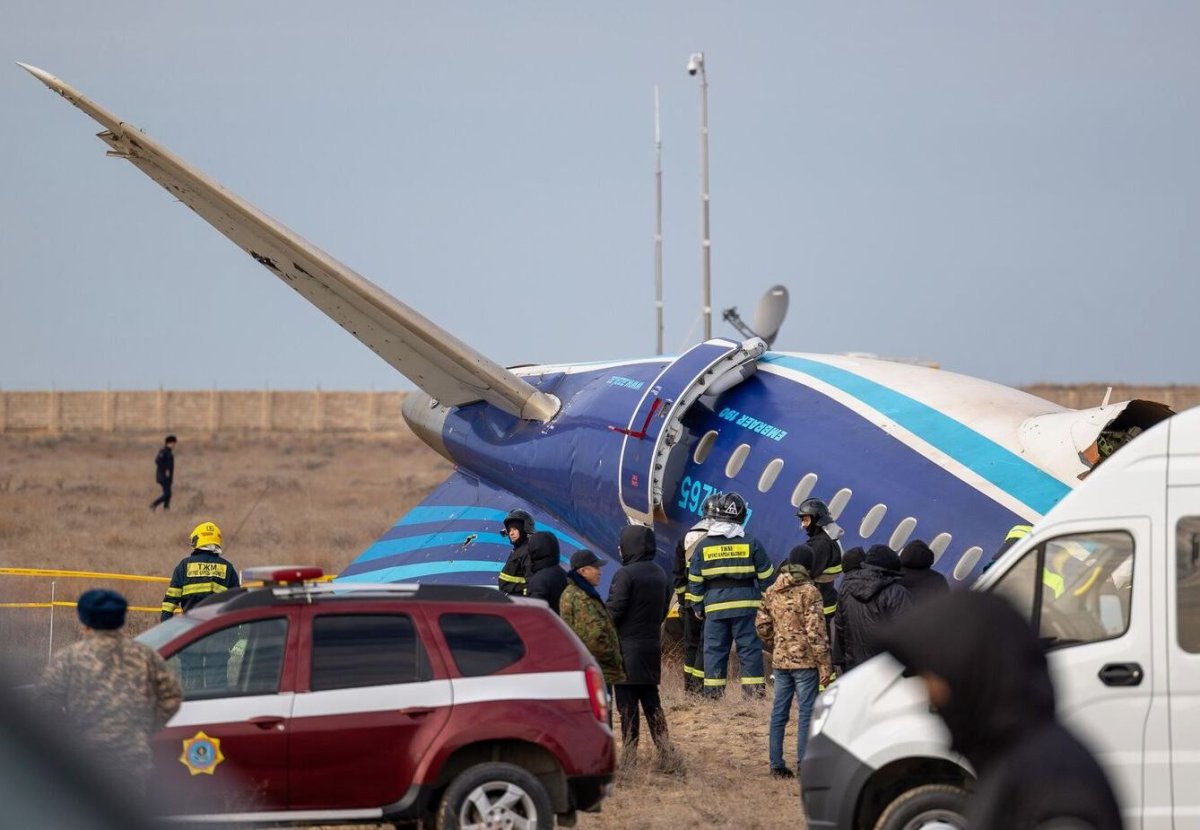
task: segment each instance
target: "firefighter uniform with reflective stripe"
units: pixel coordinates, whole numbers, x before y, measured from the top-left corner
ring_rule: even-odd
[[[731,645],[736,642],[744,689],[757,692],[765,688],[762,649],[754,624],[758,608],[762,605],[762,593],[774,577],[774,569],[763,547],[755,538],[744,535],[740,525],[716,524],[699,544],[692,555],[688,575],[688,588],[685,599],[704,611],[704,692],[712,696],[722,695],[726,684]]]
[[[702,519],[679,540],[675,551],[674,574],[675,593],[683,631],[684,647],[683,671],[685,692],[697,693],[703,688],[704,670],[703,620],[697,617],[692,608],[693,604],[692,595],[688,590],[689,567],[699,543],[705,539],[708,529],[713,523],[711,519]]]
[[[213,545],[216,550],[204,549],[194,550],[191,555],[180,561],[174,570],[161,606],[161,620],[169,619],[177,610],[185,611],[211,595],[239,587],[240,579],[235,567],[220,555],[218,546]]]
[[[837,609],[837,590],[834,584],[836,578],[842,574],[841,551],[839,544],[831,538],[823,527],[810,534],[807,544],[814,552],[814,581],[822,597],[823,612],[827,627],[827,632],[832,638],[832,624],[833,616]]]

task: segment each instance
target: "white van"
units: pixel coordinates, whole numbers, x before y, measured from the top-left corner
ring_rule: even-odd
[[[1143,434],[1107,460],[979,578],[974,589],[1000,592],[1028,613],[1046,646],[1061,718],[1092,748],[1113,782],[1128,828],[1200,828],[1200,408],[1176,415]],[[920,680],[903,677],[899,664],[885,654],[862,665],[833,684],[816,703],[802,776],[805,804],[811,828],[959,828],[975,778],[965,759],[949,750],[947,731],[930,709]]]

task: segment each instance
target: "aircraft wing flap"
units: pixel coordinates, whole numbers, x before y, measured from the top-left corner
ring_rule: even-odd
[[[109,154],[127,159],[147,175],[434,398],[449,406],[483,400],[521,418],[547,420],[557,412],[559,402],[484,356],[397,299],[194,168],[149,137],[97,105],[49,73],[22,64],[27,71],[107,128],[99,136],[111,149]]]

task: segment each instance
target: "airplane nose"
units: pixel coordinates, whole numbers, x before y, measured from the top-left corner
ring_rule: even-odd
[[[416,436],[426,444],[448,460],[453,461],[443,441],[443,428],[449,409],[438,402],[426,393],[419,391],[407,392],[402,405],[402,413],[405,420]]]

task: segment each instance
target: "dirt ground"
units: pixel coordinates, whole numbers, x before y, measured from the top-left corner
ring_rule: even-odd
[[[187,534],[199,521],[214,520],[224,531],[227,554],[239,567],[289,563],[319,564],[332,573],[342,568],[450,472],[450,465],[407,433],[383,435],[271,434],[259,435],[179,436],[172,511],[151,513],[147,505],[157,496],[153,460],[162,436],[72,435],[57,438],[0,435],[0,567],[48,568],[165,576],[189,550]],[[737,693],[718,703],[698,704],[684,699],[678,661],[667,657],[662,691],[672,738],[687,765],[685,776],[669,776],[653,771],[652,745],[645,736],[637,769],[619,771],[616,790],[599,815],[580,815],[579,826],[587,830],[706,826],[748,828],[805,827],[796,782],[771,779],[767,773],[767,726],[770,701],[742,701]],[[12,683],[30,682],[44,666],[50,651],[71,643],[79,632],[73,608],[0,608],[0,654]],[[157,608],[162,598],[162,584],[35,576],[0,576],[0,603],[72,600],[89,587],[112,587],[125,593],[132,605]],[[130,612],[130,628],[137,632],[157,621],[156,612]],[[789,730],[787,747],[794,753],[794,734]]]

